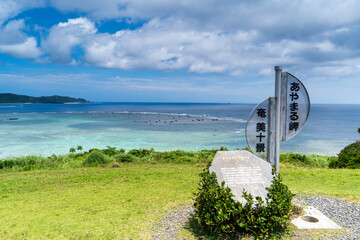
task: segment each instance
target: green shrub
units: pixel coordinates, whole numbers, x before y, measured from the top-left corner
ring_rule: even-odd
[[[152,157],[150,156],[154,153],[154,149],[152,147],[150,150],[146,149],[134,149],[129,151],[128,154],[135,156],[139,158]]]
[[[297,153],[281,153],[280,156],[280,162],[285,162],[294,164],[300,166],[319,167],[324,167],[328,166],[330,160],[328,156],[323,156],[314,154],[308,155]]]
[[[107,149],[103,149],[102,151],[103,153],[108,155],[111,156],[115,155],[116,153],[116,147],[105,146],[107,147]]]
[[[119,153],[112,157],[114,158],[113,159],[117,162],[134,162],[139,161],[139,158],[133,155],[124,153]]]
[[[349,168],[351,169],[360,168],[360,140],[356,142],[351,144],[345,147],[338,155],[338,156],[337,160],[332,161],[329,167],[334,168]]]
[[[100,151],[101,153],[101,150],[97,148],[91,148],[93,149],[89,149],[88,152],[91,153],[93,151]]]
[[[245,206],[234,200],[230,188],[224,186],[224,182],[219,186],[215,173],[210,173],[206,169],[201,175],[200,187],[198,192],[195,197],[195,204],[194,202],[195,212],[194,217],[198,225],[202,230],[205,235],[211,236],[220,239],[239,238],[246,235],[251,235],[258,239],[267,239],[269,238],[278,239],[287,231],[290,217],[293,207],[291,203],[293,195],[283,183],[280,177],[274,177],[272,184],[268,189],[268,195],[264,202],[260,197],[256,197],[256,204],[253,197],[245,192],[243,192],[243,196],[247,202]]]
[[[14,158],[12,159],[2,159],[0,162],[0,169],[10,169],[16,166],[22,167],[25,166],[25,162],[22,159],[18,158]]]
[[[105,154],[104,154],[100,151],[90,151],[92,152],[88,155],[86,157],[83,163],[83,165],[88,166],[96,166],[100,164],[104,164],[108,162],[108,159]]]
[[[111,160],[114,160],[118,162],[133,162],[142,161],[153,162],[157,161],[162,162],[189,163],[206,163],[211,162],[217,150],[203,150],[195,152],[181,151],[181,150],[165,152],[157,152],[153,149],[135,149],[130,151],[126,155],[124,149],[117,150],[116,148],[107,146],[107,148],[102,150],[95,148],[82,152],[75,152],[83,149],[79,144],[76,148],[74,146],[75,151],[68,154],[60,155],[52,155],[48,157],[36,156],[15,157],[7,159],[0,159],[0,170],[2,169],[20,171],[26,170],[41,169],[68,168],[87,166],[97,166],[95,165],[106,163]]]
[[[46,168],[56,168],[61,166],[70,159],[67,157],[66,156],[68,155],[56,155],[54,154],[48,157],[47,157],[43,164],[43,167]]]
[[[338,161],[338,157],[334,156],[330,156],[332,157],[329,157],[329,166],[328,164],[329,168],[336,168],[336,165]]]
[[[27,156],[25,157],[15,157],[11,159],[4,159],[0,161],[0,169],[13,169],[26,171],[36,169],[42,169],[46,167],[49,163],[49,159],[41,156]]]
[[[178,163],[207,163],[211,162],[215,155],[217,151],[218,150],[203,150],[195,152],[192,152],[180,150],[174,150],[176,151],[158,152],[154,152],[151,157],[152,157],[152,160],[157,161],[167,162]]]

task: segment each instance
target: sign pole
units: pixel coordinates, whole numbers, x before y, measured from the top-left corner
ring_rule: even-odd
[[[275,174],[279,176],[280,141],[286,141],[290,139],[300,132],[308,118],[310,110],[310,101],[308,93],[305,87],[301,81],[291,74],[287,72],[282,72],[282,66],[275,66],[275,97],[271,97],[263,101],[254,108],[249,117],[247,122],[245,135],[249,147],[254,154],[271,164],[275,169]]]
[[[278,177],[279,173],[279,168],[280,148],[280,122],[281,114],[280,116],[281,111],[280,107],[281,87],[281,80],[282,66],[275,66],[275,107],[276,111],[275,120],[275,162],[276,174]]]

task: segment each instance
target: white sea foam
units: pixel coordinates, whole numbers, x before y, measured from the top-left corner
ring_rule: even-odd
[[[81,145],[86,149],[97,147],[104,148],[108,145],[129,150],[136,148],[154,148],[161,151],[181,149],[187,150],[214,149],[222,146],[231,149],[244,148],[246,144],[244,129],[245,119],[248,114],[234,108],[223,112],[221,109],[203,108],[198,111],[192,108],[186,113],[187,109],[182,107],[177,113],[170,113],[178,110],[167,107],[163,109],[156,105],[153,112],[151,106],[132,108],[128,106],[124,107],[107,105],[103,108],[98,106],[90,108],[77,108],[68,106],[64,109],[61,105],[42,105],[40,110],[45,112],[36,112],[40,105],[25,105],[21,110],[13,107],[20,107],[12,103],[1,110],[6,113],[1,113],[0,136],[2,143],[0,147],[0,158],[13,155],[67,153],[70,147]],[[308,153],[319,153],[333,155],[337,153],[348,144],[358,139],[357,130],[360,108],[351,107],[352,115],[345,114],[339,107],[329,109],[330,116],[322,114],[310,119],[305,128],[293,139],[286,142],[282,142],[281,151],[286,151]],[[8,121],[7,118],[18,117],[20,121]],[[346,124],[340,125],[334,125],[335,120],[340,123],[345,121],[346,116]],[[176,123],[171,122],[175,116]],[[155,124],[158,119],[162,120]],[[334,129],[338,129],[335,134]]]
[[[237,134],[245,134],[245,129],[236,129],[235,132]]]
[[[218,117],[204,114],[204,115],[197,114],[179,113],[157,112],[152,112],[142,111],[138,112],[134,111],[69,111],[59,112],[51,111],[41,112],[43,113],[35,112],[20,113],[26,115],[27,114],[61,114],[94,114],[98,115],[105,114],[103,115],[114,114],[128,114],[151,115],[168,116],[196,118],[208,119],[212,120],[221,121],[229,121],[234,122],[245,123],[248,121],[240,118],[226,117]],[[12,112],[15,114],[19,114],[20,112]]]

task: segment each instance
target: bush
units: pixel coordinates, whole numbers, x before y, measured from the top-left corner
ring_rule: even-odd
[[[328,164],[329,168],[336,168],[336,165],[338,161],[338,158],[336,156],[332,156],[330,157],[329,158],[329,166]]]
[[[167,162],[178,163],[208,163],[212,161],[217,151],[218,150],[203,150],[195,152],[191,152],[180,150],[175,150],[177,151],[159,152],[155,152],[152,156],[152,160],[157,161]]]
[[[139,158],[152,157],[150,156],[154,153],[154,149],[152,147],[150,150],[146,149],[134,149],[129,151],[128,154],[135,156]]]
[[[16,166],[21,167],[25,166],[25,161],[21,160],[23,159],[17,158],[13,158],[15,159],[2,159],[0,162],[0,169],[10,169]]]
[[[312,154],[313,155],[308,155],[297,153],[281,153],[280,156],[280,162],[285,162],[294,164],[299,166],[318,167],[324,167],[328,166],[331,157]]]
[[[115,155],[116,153],[116,147],[105,146],[107,147],[107,149],[103,149],[102,151],[103,153],[108,155],[111,156]]]
[[[330,163],[329,167],[334,168],[352,168],[350,169],[360,168],[360,140],[356,142],[351,144],[347,146],[338,154],[338,158]]]
[[[54,155],[48,156],[50,157],[34,156],[16,157],[9,159],[4,159],[0,160],[0,169],[11,169],[21,171],[25,171],[37,169],[41,169],[58,168],[62,166],[68,161],[69,161],[69,155],[59,155],[59,156],[52,154]]]
[[[121,153],[119,153],[114,156],[113,155],[113,159],[117,162],[134,162],[139,161],[139,158],[133,155],[129,154]]]
[[[216,174],[205,170],[201,175],[201,179],[199,191],[196,196],[194,205],[195,209],[195,213],[194,218],[199,226],[206,235],[215,237],[219,239],[238,238],[247,235],[253,235],[255,239],[280,238],[287,231],[290,217],[293,207],[291,203],[293,195],[283,183],[280,177],[274,177],[272,184],[268,189],[268,195],[264,202],[260,197],[256,197],[256,203],[251,195],[243,191],[243,196],[247,202],[244,206],[233,199],[233,195],[230,188],[224,186],[224,181],[220,186],[217,181]]]
[[[95,151],[91,151],[89,155],[87,155],[83,163],[83,165],[88,166],[96,166],[100,164],[104,164],[108,162],[108,157],[107,159],[106,155],[99,151],[93,150]]]

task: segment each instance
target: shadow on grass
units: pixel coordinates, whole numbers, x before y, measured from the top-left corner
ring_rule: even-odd
[[[230,240],[249,239],[253,239],[250,237],[246,236],[242,236],[238,234],[234,235],[228,235],[210,234],[206,232],[205,232],[196,220],[193,214],[192,214],[189,219],[186,223],[184,227],[184,229],[185,229],[191,232],[195,238],[196,237],[197,239],[206,240]]]

